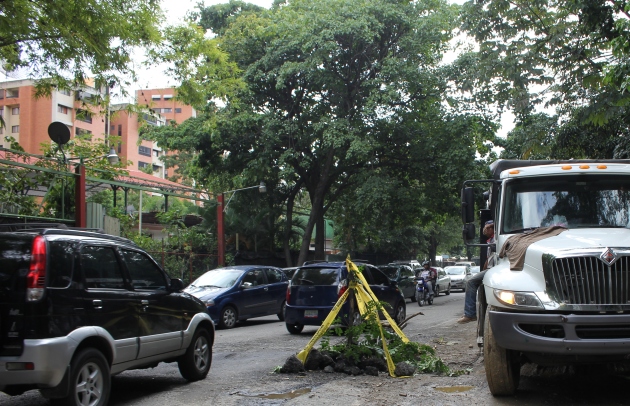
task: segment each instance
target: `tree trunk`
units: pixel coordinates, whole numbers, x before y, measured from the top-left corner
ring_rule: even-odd
[[[323,214],[323,207],[322,209],[320,218],[317,219],[315,243],[315,260],[325,260],[325,220]]]
[[[432,265],[435,265],[435,261],[437,249],[437,245],[438,243],[435,235],[435,231],[433,230],[432,229],[429,239],[428,249],[429,253],[429,260]]]
[[[292,231],[292,216],[295,199],[296,196],[301,187],[302,182],[300,180],[294,187],[291,191],[289,195],[287,200],[286,219],[286,223],[284,232],[283,245],[285,256],[286,263],[287,267],[292,267],[293,265],[289,244]]]

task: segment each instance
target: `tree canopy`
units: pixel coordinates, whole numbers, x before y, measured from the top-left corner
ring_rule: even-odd
[[[87,76],[95,78],[96,88],[113,82],[119,83],[121,75],[132,74],[131,53],[135,46],[146,47],[159,40],[160,34],[157,26],[162,14],[158,2],[151,0],[86,0],[62,1],[42,0],[38,1],[22,0],[9,0],[0,3],[0,58],[8,71],[26,67],[33,78],[43,79],[38,83],[39,94],[49,94],[53,87],[77,89],[85,85]]]

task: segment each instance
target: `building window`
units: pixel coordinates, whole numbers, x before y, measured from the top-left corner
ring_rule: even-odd
[[[122,135],[122,126],[120,123],[118,126],[118,131],[117,135],[120,136]]]
[[[4,99],[5,95],[5,91],[4,89],[0,89],[0,99]]]
[[[141,155],[146,156],[151,156],[151,148],[143,146],[139,146],[139,151],[137,152]]]
[[[5,97],[8,98],[18,98],[19,96],[19,89],[6,89],[6,92]]]
[[[0,107],[0,116],[3,116],[4,114],[4,107]]]
[[[155,157],[159,157],[160,156],[160,152],[159,150],[155,150],[154,148],[153,152],[153,156]]]
[[[152,168],[153,170],[153,172],[158,172],[160,170],[160,166],[154,164]]]
[[[180,108],[175,108],[175,113],[181,113],[182,111],[182,109]]]
[[[58,105],[58,112],[64,114],[68,114],[69,109],[68,108],[68,107],[62,105]]]
[[[67,89],[60,89],[60,91],[59,92],[64,95],[69,96],[71,95],[71,91]]]
[[[164,98],[163,98],[165,101],[172,100],[173,96],[174,95],[164,95]]]
[[[75,130],[75,132],[76,136],[80,136],[85,139],[91,141],[92,139],[91,134],[92,136],[92,131],[76,127]]]
[[[145,162],[139,161],[138,163],[138,167],[139,169],[143,169],[147,167],[149,164]]]
[[[19,115],[20,113],[20,108],[18,107],[13,107],[12,110],[12,115]]]
[[[3,129],[4,128],[0,127],[0,134],[3,134]]]
[[[117,153],[120,154],[122,153],[122,144],[120,141],[117,146]]]
[[[81,109],[77,109],[76,120],[82,121],[88,123],[92,123],[92,114],[88,111]]]
[[[153,95],[151,96],[152,100],[161,100],[161,96],[159,95]]]
[[[163,108],[162,111],[162,113],[172,113],[172,108]]]
[[[12,133],[19,133],[19,125],[15,125],[13,126],[12,127]]]

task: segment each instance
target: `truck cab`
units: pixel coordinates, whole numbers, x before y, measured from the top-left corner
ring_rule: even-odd
[[[466,245],[480,247],[480,260],[483,265],[489,255],[493,257],[477,293],[478,344],[484,348],[484,362],[489,389],[494,396],[513,395],[518,387],[521,366],[526,363],[547,365],[596,364],[618,362],[630,355],[630,160],[594,160],[532,161],[500,160],[491,164],[492,179],[465,181],[462,191],[462,215]],[[481,234],[482,224],[491,219],[495,222],[495,244],[486,244]]]

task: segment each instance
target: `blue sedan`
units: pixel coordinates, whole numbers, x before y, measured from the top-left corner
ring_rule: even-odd
[[[280,320],[284,321],[288,280],[285,274],[281,269],[267,266],[249,265],[220,268],[206,272],[185,289],[186,292],[198,298],[204,302],[213,321],[221,328],[233,328],[237,322],[252,318],[276,314]]]

